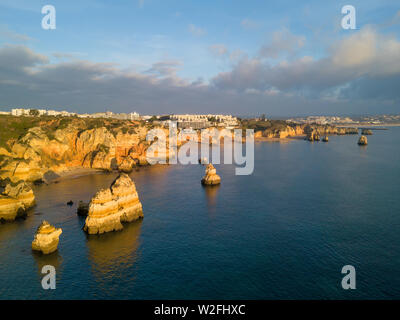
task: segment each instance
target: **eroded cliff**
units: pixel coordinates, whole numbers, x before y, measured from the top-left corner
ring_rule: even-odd
[[[110,186],[110,188],[99,190],[92,199],[89,205],[88,217],[86,219],[84,229],[88,234],[101,234],[107,232],[121,230],[123,227],[122,222],[131,222],[138,219],[143,218],[142,206],[137,193],[135,184],[127,174],[121,173]]]

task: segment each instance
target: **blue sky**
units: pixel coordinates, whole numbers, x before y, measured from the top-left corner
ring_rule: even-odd
[[[29,76],[35,73],[33,80],[39,88],[33,88],[16,77],[22,70],[2,70],[0,61],[0,96],[0,109],[15,105],[42,105],[93,112],[96,108],[127,112],[133,108],[141,113],[206,112],[213,110],[225,113],[286,115],[299,114],[347,114],[397,112],[399,105],[399,96],[394,94],[396,86],[380,98],[365,96],[366,87],[397,80],[397,69],[384,73],[373,70],[373,65],[397,64],[396,55],[400,32],[400,5],[398,1],[300,1],[178,0],[107,1],[101,0],[61,1],[0,0],[0,60],[3,52],[3,65],[14,64],[9,56],[21,57],[27,64],[22,71],[30,70]],[[335,49],[344,46],[348,55],[363,55],[363,42],[375,42],[366,49],[374,52],[361,67],[354,61],[349,65],[340,64],[336,75],[327,65],[342,54]],[[343,30],[340,24],[342,16],[341,7],[349,3],[356,8],[357,30]],[[48,3],[56,8],[56,30],[42,30],[41,25],[41,7]],[[330,70],[317,76],[315,81],[303,82],[300,74],[297,83],[275,78],[295,77],[302,71],[304,78],[326,68]],[[83,70],[89,73],[78,76],[92,82],[87,89],[82,81],[82,91],[71,85],[75,78],[67,78]],[[65,78],[59,87],[42,84],[43,76]],[[94,88],[100,77],[102,90],[114,98],[99,99]],[[389,53],[380,58],[376,51],[383,48]],[[121,89],[122,79],[128,79],[125,90]],[[359,46],[351,48],[351,36]],[[347,77],[340,76],[349,69]]]

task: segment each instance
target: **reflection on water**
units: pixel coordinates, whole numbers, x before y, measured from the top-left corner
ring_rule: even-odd
[[[89,260],[92,266],[92,271],[96,281],[100,282],[105,281],[115,275],[116,270],[122,276],[130,270],[137,260],[137,250],[139,246],[139,239],[142,221],[140,220],[135,222],[124,224],[124,229],[117,232],[112,232],[100,235],[87,235],[87,244]]]
[[[58,279],[60,277],[61,273],[62,258],[58,251],[56,251],[50,254],[46,255],[42,254],[41,252],[33,251],[32,250],[32,254],[36,263],[38,268],[37,267],[38,274],[39,274],[41,278],[43,276],[41,272],[42,268],[47,265],[51,265],[52,266],[56,269]]]
[[[206,196],[207,202],[208,211],[211,213],[215,213],[216,212],[216,208],[218,192],[220,185],[215,185],[211,186],[203,186],[204,191]]]

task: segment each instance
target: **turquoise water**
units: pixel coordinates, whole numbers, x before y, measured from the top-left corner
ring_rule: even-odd
[[[235,176],[233,165],[215,165],[223,181],[220,187],[208,189],[201,186],[200,180],[204,173],[204,167],[200,165],[183,166],[177,165],[144,168],[131,174],[136,184],[144,210],[144,221],[125,225],[124,231],[98,236],[88,236],[81,230],[85,220],[75,215],[78,200],[89,200],[98,189],[109,185],[117,174],[101,174],[66,180],[56,184],[35,187],[37,205],[26,220],[0,225],[0,299],[38,298],[43,299],[333,299],[400,299],[400,150],[399,146],[400,128],[391,128],[387,131],[374,131],[367,147],[358,147],[357,136],[331,136],[329,143],[311,143],[301,140],[294,140],[287,143],[257,142],[255,148],[255,170],[252,176]],[[43,218],[63,229],[58,252],[46,257],[33,253],[30,248],[35,230]],[[57,272],[57,290],[46,290],[41,289],[41,267],[47,264],[55,265]],[[357,273],[357,290],[346,290],[341,289],[342,267],[348,264],[355,266]],[[74,207],[67,207],[66,202],[72,198]]]

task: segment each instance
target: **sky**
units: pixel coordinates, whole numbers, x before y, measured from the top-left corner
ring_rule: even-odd
[[[44,108],[84,113],[101,112],[108,110],[115,112],[138,112],[142,114],[203,113],[219,113],[246,116],[265,114],[274,117],[284,117],[308,115],[351,115],[400,113],[400,2],[396,0],[327,0],[323,1],[265,0],[76,0],[0,0],[0,112],[15,107]],[[56,29],[46,30],[42,28],[42,7],[51,4],[56,10]],[[341,23],[343,16],[341,10],[344,5],[352,5],[356,10],[356,29],[343,29]]]

